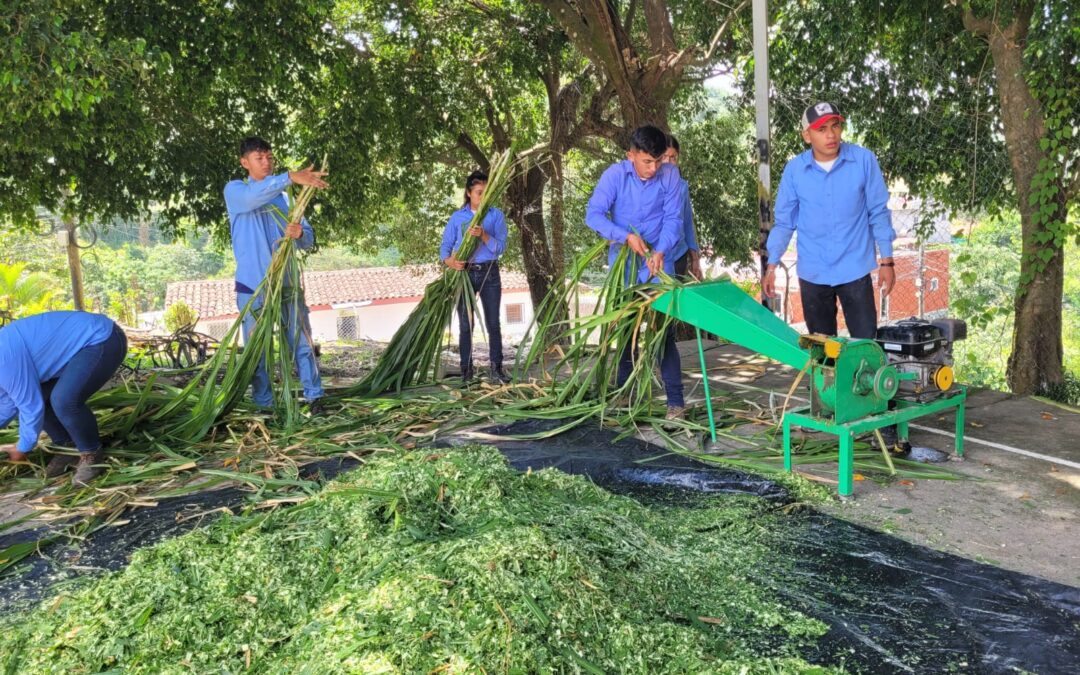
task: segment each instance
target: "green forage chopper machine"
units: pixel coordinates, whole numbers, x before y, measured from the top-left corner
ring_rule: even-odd
[[[930,322],[911,319],[880,327],[874,340],[800,334],[728,279],[685,285],[658,296],[652,303],[654,309],[695,326],[712,439],[717,440],[701,339],[702,329],[798,370],[800,379],[808,379],[809,405],[788,411],[782,417],[785,469],[791,471],[791,426],[795,426],[835,434],[839,440],[839,495],[852,495],[854,440],[858,435],[896,424],[898,440],[905,444],[910,420],[951,409],[955,410],[955,452],[962,457],[966,388],[953,382],[952,343],[967,336],[964,321],[949,319]]]

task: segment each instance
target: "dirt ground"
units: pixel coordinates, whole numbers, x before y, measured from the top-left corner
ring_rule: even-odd
[[[966,408],[965,455],[948,462],[947,467],[973,479],[960,481],[916,480],[881,485],[869,480],[855,482],[854,499],[834,502],[825,508],[836,516],[936,549],[1073,586],[1080,586],[1080,414],[1031,398],[984,390],[971,390]],[[784,399],[796,373],[738,346],[705,343],[711,388],[741,393],[744,398],[767,407]],[[954,418],[951,414],[921,419],[912,424],[911,443],[952,452]],[[700,400],[701,392],[696,343],[680,344],[688,389]],[[836,480],[836,464],[800,468],[826,480]],[[796,394],[805,394],[804,384]]]

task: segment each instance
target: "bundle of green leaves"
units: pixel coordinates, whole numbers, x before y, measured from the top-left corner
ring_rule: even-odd
[[[407,387],[432,381],[438,377],[440,355],[455,309],[463,300],[471,317],[475,310],[474,292],[467,271],[446,268],[440,277],[426,287],[421,301],[394,335],[375,367],[363,380],[345,393],[351,396],[370,396],[389,391],[398,392]],[[462,240],[453,257],[460,261],[468,261],[479,245],[479,238],[468,233],[472,227],[482,224],[488,211],[497,201],[508,186],[514,163],[514,152],[512,148],[492,159],[486,188],[479,206],[468,223],[463,227]]]
[[[800,649],[825,632],[826,626],[783,605],[762,573],[777,512],[758,498],[705,498],[692,507],[644,505],[555,470],[517,473],[494,448],[470,447],[440,455],[423,452],[380,454],[301,505],[255,516],[224,517],[209,527],[138,552],[126,570],[99,578],[0,624],[0,657],[7,672],[266,672],[313,673],[362,672],[611,672],[634,673],[741,672],[824,672],[799,659]]]

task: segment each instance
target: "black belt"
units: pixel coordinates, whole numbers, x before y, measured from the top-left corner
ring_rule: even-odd
[[[480,270],[486,269],[494,265],[497,266],[498,262],[497,260],[492,260],[479,263],[465,263],[465,270],[474,269]]]

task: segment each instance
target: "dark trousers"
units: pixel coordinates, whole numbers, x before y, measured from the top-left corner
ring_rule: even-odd
[[[498,261],[487,263],[470,264],[466,270],[474,292],[478,295],[484,318],[489,344],[490,361],[493,370],[502,369],[503,359],[500,319],[501,303],[501,278]],[[466,298],[461,298],[457,308],[459,323],[459,348],[461,360],[462,376],[471,376],[473,371],[472,354],[472,334],[474,317]]]
[[[684,401],[681,362],[676,343],[674,325],[670,325],[666,331],[664,345],[660,357],[660,370],[668,405],[674,407],[684,407]],[[621,387],[629,377],[633,367],[633,361],[632,344],[628,344],[620,358],[617,374],[617,385]]]
[[[837,300],[839,300],[850,336],[854,338],[872,339],[876,337],[876,320],[877,314],[872,277],[868,274],[857,280],[836,286],[822,285],[799,279],[803,311],[808,332],[832,336],[837,335]]]
[[[112,333],[104,342],[85,347],[75,354],[61,370],[56,378],[41,384],[44,403],[44,429],[55,444],[65,446],[74,445],[81,452],[92,452],[100,449],[101,443],[95,416],[86,404],[87,399],[100,389],[118,369],[127,353],[127,342],[125,334],[119,326],[114,326]]]

